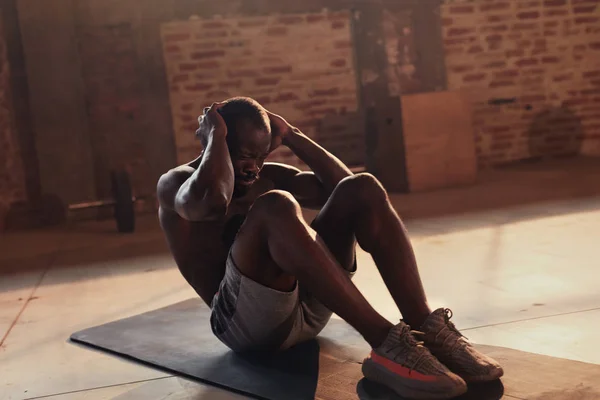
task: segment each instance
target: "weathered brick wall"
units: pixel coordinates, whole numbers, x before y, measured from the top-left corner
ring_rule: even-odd
[[[3,28],[0,23],[0,232],[2,231],[5,216],[8,210],[13,203],[25,200],[26,196],[25,178],[16,129],[15,129],[10,86],[10,70],[7,55]]]
[[[188,21],[167,23],[161,27],[178,159],[181,164],[195,157],[201,148],[193,133],[197,128],[197,117],[203,108],[213,102],[240,95],[253,97],[271,111],[280,114],[311,137],[318,139],[321,124],[329,116],[355,112],[357,108],[357,95],[350,30],[349,12],[335,12],[296,14]],[[298,165],[298,161],[288,149],[281,148],[272,159]],[[339,137],[341,141],[357,141],[362,148],[362,131],[353,129],[354,135]],[[343,121],[338,120],[328,131],[344,131]],[[353,118],[347,118],[348,122],[355,123]]]
[[[536,157],[567,155],[578,153],[600,155],[600,0],[503,0],[449,1],[442,8],[448,87],[452,90],[464,90],[473,101],[478,158],[481,167]],[[490,104],[490,99],[516,99],[513,103]]]
[[[400,12],[383,9],[383,32],[385,43],[385,47],[387,58],[387,76],[389,84],[389,92],[390,96],[399,96],[407,94],[416,93],[422,90],[422,86],[416,70],[417,53],[414,40],[412,14],[410,10],[404,10]]]

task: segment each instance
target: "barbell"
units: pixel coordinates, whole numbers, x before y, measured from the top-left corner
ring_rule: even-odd
[[[129,174],[125,171],[111,171],[111,183],[113,198],[109,199],[71,204],[67,207],[69,211],[112,206],[114,207],[114,218],[116,222],[118,232],[123,233],[132,233],[135,229],[135,216],[134,203],[142,198],[137,198],[133,196]]]

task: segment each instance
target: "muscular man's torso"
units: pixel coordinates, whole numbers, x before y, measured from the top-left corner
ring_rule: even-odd
[[[181,218],[176,212],[159,209],[159,220],[168,242],[172,254],[183,276],[208,305],[217,291],[224,274],[226,261],[229,250],[242,223],[250,207],[259,196],[273,189],[274,185],[272,181],[265,177],[261,177],[250,189],[245,196],[232,199],[225,217],[218,221],[204,222],[191,222]]]

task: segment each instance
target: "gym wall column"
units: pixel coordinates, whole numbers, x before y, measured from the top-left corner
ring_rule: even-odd
[[[65,204],[95,199],[95,188],[92,159],[87,120],[84,92],[75,26],[74,6],[75,0],[19,0],[18,8],[26,66],[29,83],[30,98],[39,168],[41,189],[43,193],[57,195]]]
[[[387,58],[382,29],[382,7],[373,5],[361,5],[355,9],[354,28],[354,39],[356,55],[356,73],[358,81],[360,105],[365,114],[366,158],[366,165],[367,171],[375,175],[389,191],[398,192],[406,192],[408,188],[404,155],[400,102],[398,97],[391,97],[389,93],[389,82],[386,74],[387,66]]]
[[[445,64],[439,10],[439,0],[408,0],[401,2],[387,0],[378,5],[358,6],[357,10],[359,17],[354,20],[355,26],[354,35],[356,48],[358,85],[360,89],[361,108],[365,111],[366,121],[365,133],[367,140],[367,170],[379,178],[388,190],[394,192],[409,192],[409,183],[407,171],[405,142],[403,128],[401,98],[390,93],[390,83],[387,76],[388,62],[386,51],[385,35],[382,30],[384,12],[399,12],[408,11],[411,16],[416,56],[415,62],[416,76],[419,85],[417,90],[410,88],[410,94],[444,91],[446,87]],[[401,93],[407,94],[401,87]]]

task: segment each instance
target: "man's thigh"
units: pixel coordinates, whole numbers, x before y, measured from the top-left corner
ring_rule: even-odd
[[[275,263],[270,254],[268,243],[268,236],[265,231],[264,226],[264,218],[269,218],[262,210],[262,208],[251,208],[239,230],[231,247],[230,256],[235,263],[240,272],[246,277],[264,286],[283,292],[288,291],[292,291],[296,285],[296,278],[286,273]]]
[[[277,350],[290,335],[294,327],[298,325],[300,307],[299,292],[295,277],[285,274],[273,261],[268,249],[267,238],[263,231],[264,216],[255,209],[251,209],[233,240],[227,261],[225,275],[220,285],[219,290],[212,303],[211,325],[214,333],[222,342],[235,351]]]
[[[258,207],[253,206],[250,210],[236,237],[231,249],[231,253],[238,267],[243,274],[264,285],[278,290],[289,291],[296,285],[295,277],[285,273],[274,261],[269,250],[268,235],[264,227],[266,223],[272,222],[273,216],[260,198],[256,201],[262,204]],[[355,250],[356,246],[355,223],[352,213],[352,203],[348,201],[348,193],[341,183],[334,191],[324,206],[317,215],[311,224],[311,228],[318,234],[319,239],[332,254],[343,268],[349,271],[353,271],[355,267]],[[279,216],[276,223],[285,225],[286,221]],[[292,216],[289,218],[301,218],[301,216]]]
[[[230,319],[239,326],[259,324],[266,329],[260,334],[266,335],[270,330],[279,332],[273,336],[281,337],[281,333],[287,330],[289,334],[283,346],[287,347],[316,336],[328,322],[332,313],[303,286],[301,282],[297,283],[295,277],[284,273],[269,254],[268,237],[263,230],[264,218],[269,218],[269,214],[264,214],[252,208],[235,238],[230,253],[226,275],[220,291],[222,310],[229,310]],[[356,241],[351,224],[345,211],[344,204],[339,204],[341,196],[334,193],[310,226],[318,233],[320,239],[343,267],[351,277],[356,269],[355,249]],[[236,299],[236,306],[227,306],[225,298]],[[238,291],[241,295],[222,294],[228,291],[234,293]],[[294,302],[286,294],[295,298]]]

